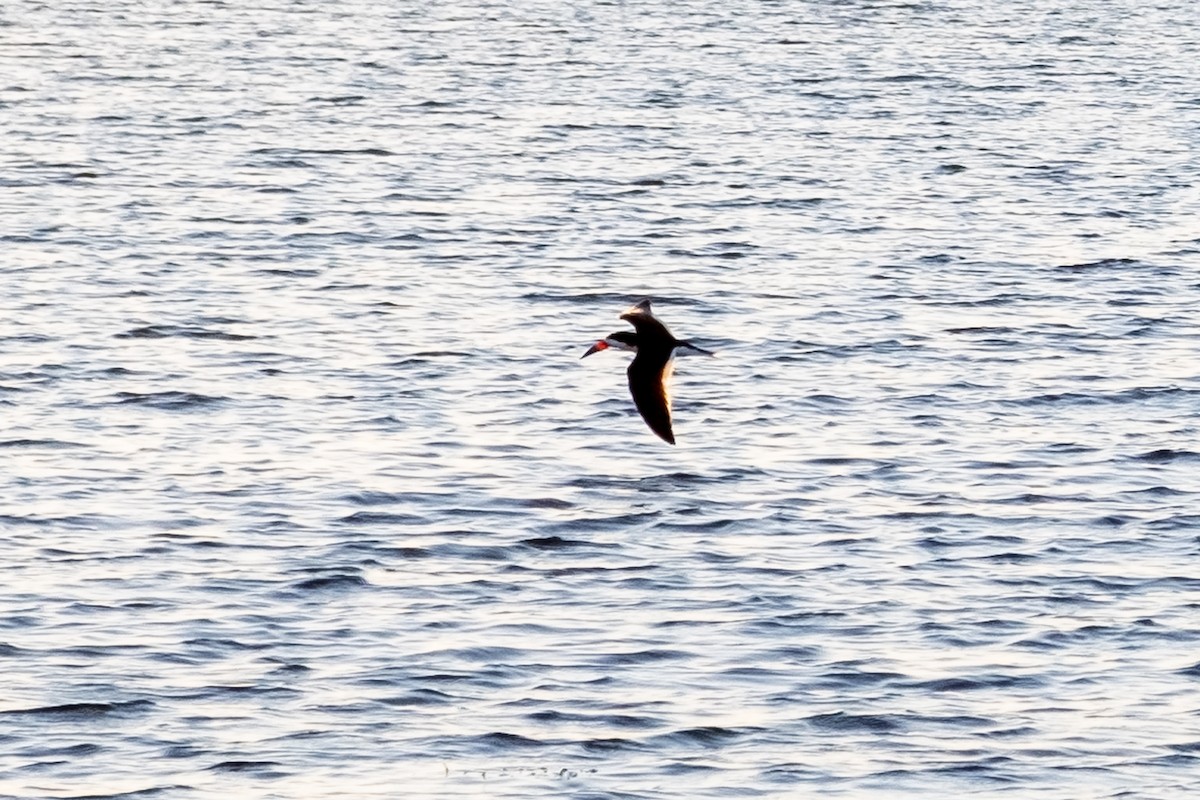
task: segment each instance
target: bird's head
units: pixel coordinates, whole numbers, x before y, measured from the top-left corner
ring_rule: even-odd
[[[633,331],[619,331],[611,334],[597,342],[580,357],[583,358],[606,349],[613,349],[637,352],[637,333]]]

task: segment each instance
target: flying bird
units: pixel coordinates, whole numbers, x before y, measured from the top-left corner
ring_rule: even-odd
[[[606,349],[633,351],[635,355],[627,370],[629,388],[636,407],[650,429],[663,440],[674,445],[669,386],[676,351],[697,353],[712,356],[712,352],[698,347],[685,340],[676,339],[651,311],[650,301],[646,298],[619,316],[633,325],[635,330],[615,332],[596,342],[581,358]]]

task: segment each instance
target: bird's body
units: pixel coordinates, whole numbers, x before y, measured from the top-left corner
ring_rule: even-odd
[[[643,300],[623,314],[620,318],[631,323],[636,330],[613,333],[596,343],[583,357],[605,349],[633,350],[636,354],[627,371],[629,388],[636,407],[651,430],[666,442],[674,444],[669,385],[676,350],[696,352],[709,355],[713,354],[684,340],[676,339],[661,321],[651,313],[650,300]]]

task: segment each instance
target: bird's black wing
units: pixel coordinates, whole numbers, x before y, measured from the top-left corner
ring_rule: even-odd
[[[671,404],[668,385],[672,370],[672,363],[669,353],[664,357],[656,357],[653,353],[639,352],[629,366],[627,372],[630,391],[638,411],[652,431],[665,441],[673,445],[675,441],[672,429]]]
[[[648,300],[644,300],[619,316],[621,319],[630,322],[638,333],[640,339],[649,341],[674,342],[674,338],[664,324],[653,315]]]

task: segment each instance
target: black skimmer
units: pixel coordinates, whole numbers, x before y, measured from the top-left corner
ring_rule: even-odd
[[[651,311],[649,299],[640,302],[621,315],[621,319],[629,321],[636,330],[615,332],[594,344],[581,358],[606,349],[633,351],[636,355],[627,370],[629,388],[637,409],[651,430],[666,442],[675,445],[672,427],[669,385],[676,351],[713,355],[713,353],[698,347],[685,340],[676,339]]]

